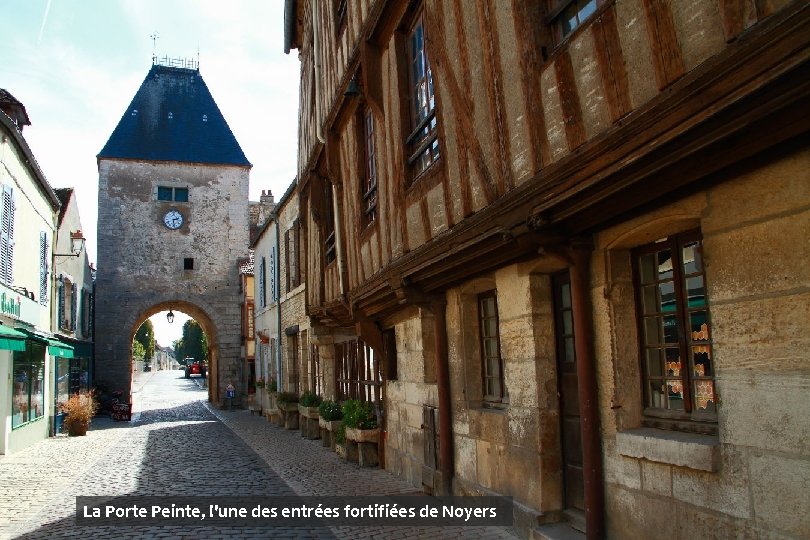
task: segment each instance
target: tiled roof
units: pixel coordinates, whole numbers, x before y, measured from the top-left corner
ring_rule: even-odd
[[[249,166],[250,164],[220,111],[198,70],[157,65],[153,66],[98,157],[158,161],[170,161]]]

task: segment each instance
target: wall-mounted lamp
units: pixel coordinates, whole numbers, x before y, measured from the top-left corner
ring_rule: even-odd
[[[355,97],[361,94],[359,83],[355,74],[350,80],[344,93],[344,96],[349,97]]]
[[[171,309],[171,307],[169,311],[167,314],[167,320],[169,324],[173,323],[175,317]]]
[[[68,254],[54,254],[54,256],[73,256],[78,257],[82,253],[86,239],[83,235],[81,230],[79,230],[70,233],[71,241],[71,249],[72,253]]]

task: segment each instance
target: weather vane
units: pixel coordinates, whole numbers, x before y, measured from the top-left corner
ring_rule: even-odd
[[[153,44],[153,53],[152,57],[153,61],[153,65],[156,61],[156,41],[159,37],[159,33],[156,31],[148,37],[152,38]]]

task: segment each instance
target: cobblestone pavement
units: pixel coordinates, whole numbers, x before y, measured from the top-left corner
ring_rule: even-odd
[[[414,493],[414,488],[381,470],[360,468],[344,461],[315,441],[303,440],[297,432],[283,430],[246,411],[222,411],[211,409],[205,401],[207,394],[196,379],[184,379],[180,370],[142,374],[133,386],[135,417],[132,423],[118,423],[105,419],[96,419],[86,437],[59,437],[43,441],[18,454],[0,457],[0,538],[262,538],[474,538],[512,538],[509,528],[483,527],[253,527],[237,526],[197,527],[159,526],[145,527],[77,526],[75,522],[75,497],[80,496],[197,496],[382,495]]]

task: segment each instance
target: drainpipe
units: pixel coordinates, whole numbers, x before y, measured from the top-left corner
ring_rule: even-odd
[[[450,376],[447,341],[446,316],[446,299],[442,297],[430,303],[434,318],[434,326],[437,386],[438,398],[440,462],[439,467],[441,474],[441,484],[444,492],[439,495],[452,495],[452,478],[454,469],[453,456],[453,445],[451,424],[452,420],[451,407]]]
[[[586,526],[586,536],[588,540],[595,540],[604,538],[604,493],[596,370],[593,346],[594,335],[590,297],[590,248],[578,246],[569,251],[572,264],[569,268],[571,290],[577,371],[583,457],[584,499]]]
[[[317,0],[311,0],[312,8],[313,51],[313,58],[315,85],[315,114],[316,132],[318,140],[323,144],[326,142],[321,121],[320,107],[321,87],[320,77],[321,73],[321,68],[318,54],[319,50],[319,35],[318,31],[319,25],[319,9]]]

